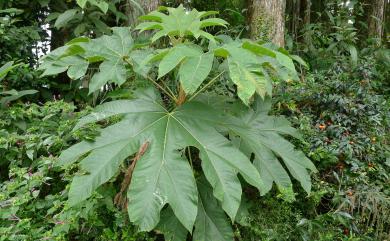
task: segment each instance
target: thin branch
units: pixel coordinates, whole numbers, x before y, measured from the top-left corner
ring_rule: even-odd
[[[169,86],[165,84],[164,81],[161,81],[161,82],[168,92],[174,97],[176,98],[174,99],[178,99],[175,97],[175,95],[172,90],[168,87]]]
[[[167,95],[176,103],[177,102],[177,98],[173,95],[172,95],[165,89],[155,81],[151,78],[148,75],[147,78],[149,80],[160,89]]]
[[[120,192],[117,193],[114,199],[114,204],[122,208],[123,209],[127,208],[127,199],[124,194],[124,193],[128,188],[131,182],[132,176],[135,166],[137,162],[144,154],[147,150],[149,143],[147,140],[139,149],[139,150],[133,160],[131,165],[127,168],[124,178],[122,182]]]
[[[223,71],[211,80],[199,90],[190,97],[188,101],[189,101],[193,100],[196,96],[206,89],[216,81],[225,71]]]
[[[147,79],[153,83],[154,85],[160,89],[167,95],[175,102],[177,101],[175,96],[170,94],[170,93],[155,81],[151,78],[148,76],[147,75]],[[127,58],[123,58],[124,61],[131,66],[133,65],[131,63]]]

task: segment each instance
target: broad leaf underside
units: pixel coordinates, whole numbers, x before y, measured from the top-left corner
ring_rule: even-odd
[[[161,210],[168,202],[177,217],[187,230],[191,231],[197,215],[198,195],[194,177],[189,163],[183,156],[181,150],[189,146],[193,146],[199,149],[205,176],[214,188],[214,195],[222,204],[223,208],[233,220],[240,204],[241,192],[241,186],[236,174],[240,173],[246,181],[259,189],[263,189],[259,174],[247,157],[237,149],[221,134],[211,124],[217,120],[210,115],[210,109],[202,103],[190,103],[172,112],[167,112],[159,103],[157,98],[148,100],[140,99],[132,101],[118,101],[110,102],[100,106],[98,114],[91,114],[80,121],[84,124],[102,119],[117,114],[126,113],[122,121],[103,130],[95,142],[82,142],[73,146],[61,154],[61,164],[68,164],[76,160],[84,154],[89,153],[80,163],[81,169],[89,173],[88,175],[76,176],[72,182],[69,194],[70,203],[75,204],[89,197],[98,186],[108,181],[116,172],[122,160],[135,153],[142,144],[146,142],[150,143],[147,151],[137,164],[133,174],[132,181],[128,194],[129,202],[128,208],[130,219],[140,226],[141,230],[151,230],[158,224]],[[149,104],[149,111],[144,110]]]
[[[128,213],[131,221],[138,225],[141,230],[151,231],[160,222],[160,213],[168,203],[174,215],[184,228],[191,233],[195,223],[195,236],[203,236],[208,241],[206,227],[213,232],[221,232],[221,237],[215,240],[231,240],[228,227],[218,221],[225,218],[223,211],[234,221],[241,201],[242,189],[237,174],[241,175],[247,182],[264,193],[269,190],[273,182],[282,185],[290,184],[289,176],[279,162],[277,156],[282,157],[291,174],[300,181],[306,190],[310,189],[302,178],[309,177],[306,169],[311,167],[303,155],[297,154],[292,145],[271,129],[277,127],[285,134],[294,134],[294,129],[286,127],[283,121],[261,123],[252,118],[225,117],[202,102],[189,102],[171,112],[166,111],[152,89],[148,89],[142,96],[134,100],[122,100],[105,103],[97,108],[95,112],[81,119],[77,127],[123,113],[123,120],[102,130],[101,135],[93,142],[81,142],[64,151],[60,158],[60,165],[69,164],[86,155],[80,162],[80,169],[88,174],[76,176],[71,185],[69,193],[69,203],[74,205],[88,198],[97,187],[111,179],[117,172],[122,161],[136,152],[143,143],[148,142],[149,146],[146,152],[137,163],[132,177],[132,181],[128,191]],[[204,175],[211,190],[211,196],[202,191],[196,181],[190,164],[183,154],[183,150],[189,146],[198,148]],[[256,155],[255,164],[251,163],[248,157],[218,130],[222,127],[227,128],[241,136],[243,145],[247,145],[249,150]],[[272,141],[280,138],[278,146]],[[223,208],[219,211],[215,210],[217,206]],[[284,124],[280,128],[275,123]],[[249,118],[251,122],[245,123]]]

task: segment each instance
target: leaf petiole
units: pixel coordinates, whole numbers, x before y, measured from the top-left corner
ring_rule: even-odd
[[[154,85],[160,89],[169,97],[176,103],[177,100],[175,96],[170,93],[164,88],[154,80],[148,76],[147,75],[147,79],[153,83]],[[123,58],[124,61],[131,66],[132,66],[131,62],[126,58]]]
[[[213,84],[225,71],[223,71],[211,80],[199,90],[192,95],[189,99],[188,101],[191,101],[192,100],[199,94]]]

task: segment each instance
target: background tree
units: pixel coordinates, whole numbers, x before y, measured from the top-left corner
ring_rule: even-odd
[[[295,1],[287,1],[286,6],[286,27],[288,32],[291,36],[293,40],[297,41],[301,41],[304,39],[302,34],[301,34],[304,27],[308,24],[310,24],[311,16],[311,0],[297,0]]]
[[[130,0],[126,0],[126,14],[128,18],[127,22],[127,26],[136,26],[138,22],[138,18],[143,15],[148,13],[154,10],[160,5],[161,5],[161,1],[159,0],[148,0],[138,1]]]
[[[364,0],[359,0],[354,8],[354,14],[356,18],[355,25],[360,39],[365,40],[368,38],[372,38],[376,39],[377,43],[382,43],[386,42],[386,28],[388,28],[386,23],[389,23],[388,14],[387,15],[388,9],[389,1],[385,0],[376,0],[372,1]]]
[[[249,30],[250,28],[250,37],[253,39],[260,39],[262,38],[271,40],[274,43],[280,46],[284,46],[285,18],[286,0],[249,0],[248,3],[248,17],[247,15]]]
[[[375,38],[380,42],[383,36],[384,29],[385,11],[386,0],[372,0],[374,1],[370,1],[371,8],[369,12],[368,13],[368,30],[369,36]]]

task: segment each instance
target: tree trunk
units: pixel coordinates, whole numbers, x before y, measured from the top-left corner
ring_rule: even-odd
[[[303,25],[310,24],[311,20],[311,4],[312,6],[311,0],[302,0],[301,9],[301,13],[303,13]]]
[[[248,23],[250,30],[250,35],[251,39],[260,39],[272,41],[275,45],[284,46],[285,19],[286,0],[249,0],[248,5],[249,14],[248,15]]]
[[[310,17],[311,11],[311,0],[296,0],[294,1],[287,1],[286,10],[286,14],[288,15],[287,20],[287,26],[289,34],[290,34],[294,41],[298,41],[300,42],[304,41],[304,38],[302,34],[304,30],[305,25],[309,24],[310,23],[311,15]]]
[[[127,26],[136,26],[139,22],[138,18],[143,15],[148,13],[156,9],[161,4],[159,0],[137,0],[133,1],[131,0],[127,0],[126,7],[126,14],[128,17]]]
[[[385,43],[389,49],[390,45],[390,2],[386,2],[388,3],[385,3],[385,15],[384,20],[385,18],[384,31]]]
[[[371,11],[369,12],[368,19],[368,32],[369,36],[375,38],[380,42],[383,36],[384,27],[383,23],[385,19],[385,1],[387,0],[373,0],[375,1],[371,1]]]
[[[285,15],[286,13],[286,30],[291,36],[294,41],[297,39],[298,33],[298,28],[300,21],[301,14],[300,11],[301,0],[298,0],[294,1],[287,1]]]
[[[326,9],[326,5],[325,0],[314,0],[312,1],[311,2],[311,19],[313,23],[317,23],[325,20],[328,18],[324,11]],[[321,14],[318,14],[319,13]]]

